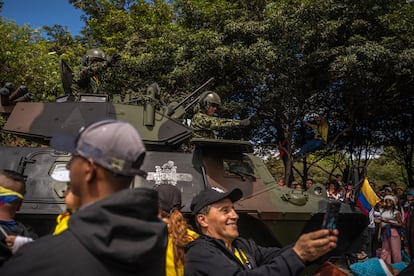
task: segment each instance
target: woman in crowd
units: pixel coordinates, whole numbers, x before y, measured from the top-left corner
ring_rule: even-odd
[[[341,192],[340,186],[338,182],[335,180],[330,180],[327,185],[327,194],[328,198],[333,198],[331,199],[339,200],[343,201],[343,195]]]
[[[168,242],[166,256],[166,276],[180,276],[184,275],[184,249],[187,244],[198,237],[198,234],[191,230],[190,230],[186,220],[180,210],[182,209],[181,191],[175,186],[171,184],[162,184],[154,188],[158,191],[159,203],[159,218],[168,224]]]
[[[401,237],[404,236],[404,231],[401,213],[398,209],[396,205],[396,198],[391,195],[386,195],[384,198],[384,204],[380,211],[380,217],[376,219],[380,222],[381,228],[379,232],[379,238],[382,242],[381,258],[388,264],[395,263],[399,263],[402,261],[401,250]]]

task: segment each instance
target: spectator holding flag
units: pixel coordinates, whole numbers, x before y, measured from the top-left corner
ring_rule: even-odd
[[[374,215],[375,211],[374,208],[380,201],[380,199],[375,192],[369,182],[366,176],[362,184],[359,192],[357,196],[356,205],[361,209],[362,213],[366,215],[369,219],[369,223],[366,229],[366,239],[364,243],[364,250],[368,252],[368,256],[373,256],[374,252],[373,248],[376,244],[372,241],[377,237],[373,237],[376,232],[376,227],[374,219]]]
[[[370,211],[380,200],[380,199],[370,185],[367,177],[366,176],[363,182],[359,193],[357,199],[356,204],[367,217]]]

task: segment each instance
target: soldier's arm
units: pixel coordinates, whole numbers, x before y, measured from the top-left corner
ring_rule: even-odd
[[[221,118],[211,117],[210,122],[210,128],[214,130],[218,130],[224,128],[234,128],[239,127],[241,126],[240,121],[240,120],[231,119]]]
[[[234,128],[239,127],[241,126],[240,122],[242,122],[240,120],[221,118],[214,117],[204,114],[199,113],[195,115],[192,121],[191,125],[193,129],[205,129],[218,130],[224,128]]]

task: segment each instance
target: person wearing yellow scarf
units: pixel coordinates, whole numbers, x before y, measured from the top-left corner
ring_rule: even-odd
[[[67,187],[67,188],[65,192],[65,202],[67,210],[63,213],[58,215],[57,219],[57,224],[53,233],[53,235],[57,235],[66,230],[67,230],[69,220],[73,211],[75,211],[79,208],[80,204],[80,200],[79,197],[75,196],[72,192],[70,188],[70,184],[68,182]]]

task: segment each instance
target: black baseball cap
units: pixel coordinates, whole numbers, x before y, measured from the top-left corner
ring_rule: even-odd
[[[194,197],[191,203],[190,208],[193,215],[198,214],[204,207],[219,201],[225,198],[229,198],[233,202],[235,202],[242,198],[243,194],[241,189],[237,188],[230,191],[226,192],[216,187],[212,187],[204,190]]]
[[[159,206],[160,208],[169,213],[170,213],[174,210],[181,210],[184,206],[182,205],[182,201],[181,192],[179,188],[174,185],[170,184],[161,184],[154,188],[158,192]]]

